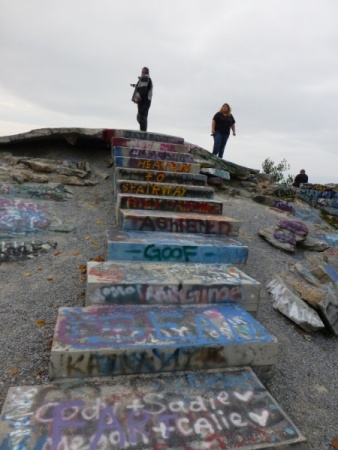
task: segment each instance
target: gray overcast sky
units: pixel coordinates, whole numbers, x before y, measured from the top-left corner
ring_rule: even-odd
[[[154,96],[149,115],[148,131],[177,135],[208,150],[212,150],[211,119],[225,101],[231,105],[237,124],[237,136],[229,138],[224,159],[260,170],[262,161],[268,157],[277,163],[284,158],[291,164],[290,174],[296,175],[301,168],[306,168],[310,182],[326,183],[338,181],[338,0],[95,0],[0,0],[0,135],[4,136],[46,127],[73,127],[138,129],[135,104],[131,102],[132,89],[128,84],[135,83],[143,66],[148,66],[154,83]]]

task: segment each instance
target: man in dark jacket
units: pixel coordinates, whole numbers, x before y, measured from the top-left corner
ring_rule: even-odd
[[[298,187],[300,187],[300,184],[304,183],[308,183],[308,174],[307,176],[304,169],[302,169],[299,174],[295,177],[293,184],[293,186]]]
[[[138,109],[137,120],[140,126],[140,131],[147,131],[147,122],[148,112],[151,104],[153,89],[153,84],[151,79],[149,76],[149,70],[147,67],[143,67],[137,84],[131,84],[131,86],[135,88],[132,98],[132,101],[137,104]]]

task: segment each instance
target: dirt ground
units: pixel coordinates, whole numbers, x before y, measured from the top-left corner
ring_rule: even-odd
[[[53,202],[48,206],[62,225],[57,232],[48,230],[33,236],[20,236],[17,241],[49,243],[50,247],[30,259],[19,259],[0,264],[1,293],[0,314],[1,323],[0,334],[0,409],[3,403],[9,387],[30,384],[43,384],[48,382],[48,367],[51,344],[58,306],[84,306],[85,275],[84,268],[87,261],[105,257],[106,230],[115,228],[112,178],[114,169],[109,168],[110,151],[104,144],[82,143],[73,146],[57,141],[49,144],[28,144],[1,146],[0,150],[23,156],[88,161],[93,169],[92,179],[98,182],[95,186],[69,186],[74,195],[65,202]],[[244,271],[262,284],[259,310],[256,319],[279,340],[279,356],[272,378],[265,386],[306,437],[313,450],[328,450],[333,439],[338,438],[338,357],[337,348],[338,338],[326,331],[308,334],[272,308],[271,298],[265,286],[276,273],[287,269],[297,262],[306,263],[312,252],[298,250],[295,254],[285,253],[271,246],[258,235],[259,229],[275,224],[278,218],[285,215],[242,196],[230,196],[217,189],[216,198],[225,204],[225,214],[242,222],[238,240],[249,246],[249,257]],[[332,263],[337,266],[336,249],[326,254]]]

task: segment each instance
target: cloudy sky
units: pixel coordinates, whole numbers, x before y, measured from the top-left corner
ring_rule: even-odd
[[[237,124],[237,136],[229,139],[224,158],[235,163],[258,169],[267,157],[278,163],[285,157],[291,167],[289,173],[295,176],[302,167],[308,172],[310,182],[323,183],[338,182],[338,0],[119,0],[0,0],[0,137],[46,127],[73,127],[138,129],[135,104],[131,102],[132,89],[128,84],[135,83],[142,67],[148,65],[154,84],[154,96],[149,115],[148,131],[177,135],[208,150],[212,150],[211,119],[225,101],[231,105]]]

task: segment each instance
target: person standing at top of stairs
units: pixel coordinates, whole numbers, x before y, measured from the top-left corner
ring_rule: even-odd
[[[149,70],[147,67],[143,67],[137,84],[131,84],[131,86],[135,88],[132,98],[132,101],[137,104],[138,110],[137,116],[137,120],[140,126],[140,131],[147,131],[147,123],[148,113],[151,105],[153,90],[153,84],[151,79],[149,75]]]
[[[231,113],[231,108],[228,103],[224,103],[219,112],[215,114],[212,120],[211,129],[211,134],[214,138],[213,154],[223,159],[224,150],[230,134],[231,129],[233,133],[233,136],[236,136],[235,121],[234,117]]]

